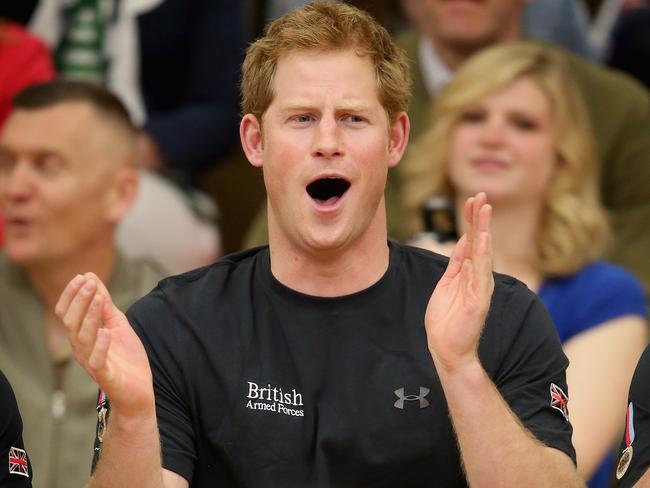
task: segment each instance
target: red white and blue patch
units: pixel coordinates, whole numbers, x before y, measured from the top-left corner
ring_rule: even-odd
[[[551,383],[550,386],[550,406],[558,411],[562,414],[566,421],[569,421],[568,401],[568,397],[565,393],[560,387],[553,383]]]
[[[9,473],[26,477],[29,477],[29,466],[27,456],[25,450],[15,447],[11,447],[9,453]]]

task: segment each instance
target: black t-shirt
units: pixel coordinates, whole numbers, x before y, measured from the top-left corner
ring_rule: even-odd
[[[144,343],[152,367],[164,467],[190,480],[193,487],[234,486],[261,487],[381,487],[466,486],[444,394],[428,349],[423,319],[430,296],[448,261],[439,255],[390,243],[390,268],[376,284],[353,295],[331,298],[307,296],[285,287],[271,275],[268,247],[230,255],[214,265],[162,281],[154,291],[135,304],[126,315]],[[479,347],[482,364],[512,409],[539,440],[576,458],[571,443],[571,428],[560,408],[552,407],[552,384],[564,391],[567,361],[547,312],[533,293],[511,277],[497,276],[492,305]]]
[[[24,449],[22,437],[22,421],[13,391],[4,374],[0,370],[0,487],[6,488],[31,487],[33,474],[29,459]]]
[[[648,346],[641,357],[634,373],[630,388],[626,418],[625,432],[620,446],[617,476],[620,480],[618,487],[631,487],[641,478],[650,466],[650,346]]]

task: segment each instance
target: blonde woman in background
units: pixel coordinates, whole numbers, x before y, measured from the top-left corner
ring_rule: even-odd
[[[477,191],[485,191],[493,207],[492,227],[495,271],[516,276],[540,295],[550,312],[570,363],[566,378],[570,389],[570,411],[579,472],[594,487],[607,486],[613,475],[613,458],[609,455],[621,428],[620,421],[632,372],[646,342],[646,306],[642,287],[628,271],[601,260],[609,232],[605,213],[597,198],[597,162],[584,107],[556,52],[542,45],[526,41],[487,49],[463,65],[436,104],[433,126],[411,153],[413,176],[421,185],[404,198],[409,210],[420,206],[425,198],[433,194],[448,196],[456,215],[462,216],[463,201]],[[416,244],[445,254],[449,245],[430,239]]]

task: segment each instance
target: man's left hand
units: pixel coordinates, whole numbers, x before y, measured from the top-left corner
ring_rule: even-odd
[[[464,366],[478,362],[478,344],[490,304],[493,288],[491,235],[489,230],[492,208],[488,205],[485,193],[480,193],[468,199],[464,209],[467,231],[458,242],[451,256],[447,269],[435,288],[429,301],[425,316],[425,326],[429,349],[437,368],[443,368],[447,371],[453,371]]]

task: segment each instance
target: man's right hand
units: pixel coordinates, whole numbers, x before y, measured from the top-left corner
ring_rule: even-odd
[[[95,380],[111,401],[112,410],[119,411],[121,417],[134,419],[156,415],[151,371],[145,349],[123,313],[114,305],[106,288],[94,273],[86,273],[71,280],[64,290],[55,308],[55,313],[64,324],[76,359]]]
[[[114,305],[106,288],[94,273],[76,276],[65,288],[55,308],[55,313],[64,324],[76,359],[90,374],[109,398],[111,403],[111,422],[103,448],[101,459],[88,487],[129,486],[176,488],[188,488],[189,482],[174,472],[161,469],[160,444],[156,419],[152,375],[145,349],[123,313]]]

